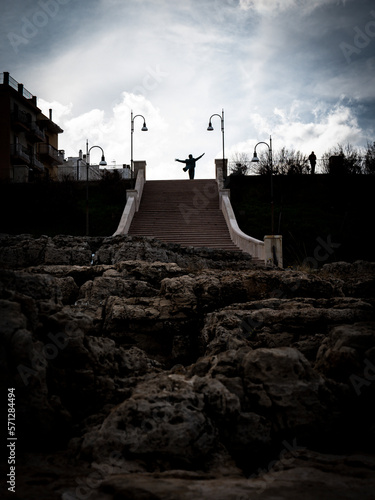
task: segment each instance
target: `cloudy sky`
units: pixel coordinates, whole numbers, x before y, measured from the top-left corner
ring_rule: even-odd
[[[185,178],[181,164],[174,162],[175,158],[185,159],[189,153],[197,156],[205,152],[196,169],[196,178],[212,178],[214,174],[214,159],[222,156],[220,117],[213,117],[214,132],[206,131],[210,115],[225,113],[225,154],[229,159],[237,152],[252,153],[255,144],[272,136],[274,148],[293,148],[307,154],[314,150],[318,157],[339,143],[363,146],[375,140],[375,6],[373,0],[11,0],[1,0],[0,33],[0,71],[6,71],[38,98],[38,104],[46,114],[52,107],[54,121],[64,129],[59,146],[67,156],[76,156],[88,144],[103,146],[108,164],[130,163],[130,110],[145,117],[149,131],[142,132],[143,119],[135,118],[134,160],[147,160],[147,179]],[[93,149],[92,162],[99,159],[100,151]]]

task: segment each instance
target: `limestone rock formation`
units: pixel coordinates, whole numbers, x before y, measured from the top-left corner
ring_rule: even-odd
[[[33,237],[0,235],[0,312],[2,388],[15,387],[17,406],[17,498],[110,500],[126,498],[163,499],[205,499],[286,498],[373,498],[375,457],[373,450],[375,434],[371,408],[375,393],[375,335],[374,294],[375,264],[363,262],[326,264],[322,269],[308,272],[264,268],[240,253],[166,245],[148,238]]]

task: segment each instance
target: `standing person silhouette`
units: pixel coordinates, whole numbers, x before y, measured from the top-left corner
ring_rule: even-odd
[[[309,159],[311,167],[311,174],[314,174],[315,172],[316,160],[316,156],[313,150],[309,157]]]
[[[200,159],[205,153],[196,158],[193,158],[192,154],[189,154],[189,158],[185,160],[174,159],[177,161],[181,163],[185,163],[187,165],[182,169],[185,171],[189,170],[189,177],[191,180],[194,179],[196,161]]]

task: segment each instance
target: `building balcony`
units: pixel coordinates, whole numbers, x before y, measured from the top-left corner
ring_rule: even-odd
[[[40,129],[36,123],[32,122],[30,126],[30,130],[26,132],[26,135],[29,140],[33,142],[43,142],[47,139],[46,138],[44,130]]]
[[[29,131],[31,126],[31,116],[23,111],[17,110],[16,110],[11,113],[11,120],[13,128],[18,131]]]
[[[55,134],[59,134],[63,132],[63,131],[58,125],[53,122],[51,118],[50,119],[45,116],[46,115],[40,114],[37,118],[37,124],[42,128],[51,133]]]
[[[29,156],[28,151],[22,144],[16,143],[18,144],[12,144],[11,147],[11,161],[14,165],[14,163],[29,164],[30,162],[30,154]]]
[[[31,165],[32,167],[37,169],[41,171],[44,171],[45,168],[43,163],[34,155],[33,155],[31,159]]]
[[[55,149],[54,147],[46,143],[40,143],[38,146],[38,151],[40,159],[45,162],[52,165],[55,164],[63,164],[64,160],[64,156],[63,151]]]

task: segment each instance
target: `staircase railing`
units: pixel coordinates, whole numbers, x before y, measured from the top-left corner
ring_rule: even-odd
[[[264,241],[258,240],[243,233],[238,226],[236,219],[230,200],[230,189],[224,189],[224,182],[226,175],[226,161],[215,159],[216,171],[216,180],[218,185],[219,193],[220,207],[227,223],[231,238],[234,243],[245,252],[250,254],[255,258],[262,260],[266,266],[277,267],[283,268],[282,235],[265,235]]]
[[[126,192],[127,199],[123,213],[120,222],[116,231],[113,235],[114,236],[122,234],[127,234],[129,230],[132,221],[135,214],[139,209],[139,207],[143,191],[145,180],[145,164],[143,169],[141,166],[137,171],[136,181],[135,188]]]
[[[218,185],[219,193],[220,208],[226,221],[232,241],[243,251],[252,255],[252,257],[260,260],[265,261],[265,245],[263,241],[254,238],[246,234],[239,228],[230,200],[230,189],[224,189],[224,179],[226,176],[226,162],[224,165],[222,160],[215,160],[216,168],[216,180]]]
[[[225,189],[220,189],[219,192],[220,202],[220,206],[228,227],[232,241],[243,251],[252,255],[252,257],[261,260],[265,261],[265,253],[264,242],[247,235],[239,228],[229,197],[229,190]]]

